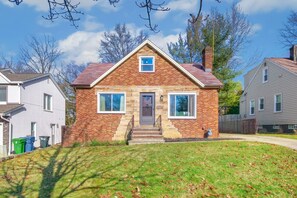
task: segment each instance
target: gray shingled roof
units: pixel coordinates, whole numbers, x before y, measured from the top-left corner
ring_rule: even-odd
[[[22,81],[22,82],[38,78],[43,76],[47,76],[48,74],[29,73],[12,73],[9,71],[1,71],[2,74],[11,81]]]
[[[24,105],[22,104],[7,104],[5,105],[0,105],[0,113],[3,114],[11,112],[21,107],[22,106]]]

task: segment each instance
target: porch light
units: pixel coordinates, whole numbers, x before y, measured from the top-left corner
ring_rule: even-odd
[[[160,96],[160,101],[163,102],[163,95]]]

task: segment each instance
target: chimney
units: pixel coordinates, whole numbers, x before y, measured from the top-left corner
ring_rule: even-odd
[[[297,60],[297,45],[293,45],[290,49],[290,59],[296,62]]]
[[[202,52],[202,63],[204,67],[206,72],[210,72],[210,73],[212,72],[213,64],[213,50],[210,46],[206,46],[204,50]]]

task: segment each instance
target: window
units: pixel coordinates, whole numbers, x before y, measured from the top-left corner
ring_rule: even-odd
[[[194,93],[169,93],[168,110],[169,108],[169,118],[196,118],[196,94]]]
[[[266,67],[264,67],[262,71],[262,82],[264,83],[268,81],[268,68]]]
[[[43,103],[44,110],[51,111],[52,111],[52,96],[47,94],[44,94],[44,105]]]
[[[265,110],[264,109],[264,98],[259,98],[258,103],[259,107],[258,105],[258,110],[261,111]]]
[[[154,57],[150,56],[142,56],[144,57],[140,57],[140,72],[154,72],[155,70],[155,64]]]
[[[290,124],[292,125],[288,125],[288,129],[292,129],[293,130],[297,129],[297,125],[296,124],[294,125]]]
[[[37,127],[36,122],[31,122],[31,136],[34,136],[36,139],[37,135]]]
[[[125,97],[126,99],[125,93],[98,93],[98,112],[101,113],[125,113]]]
[[[7,87],[0,87],[0,102],[6,102],[7,100]]]
[[[251,100],[250,103],[250,115],[254,115],[255,113],[255,100]]]
[[[281,94],[277,94],[275,95],[274,96],[274,112],[281,112],[282,110],[282,95]]]

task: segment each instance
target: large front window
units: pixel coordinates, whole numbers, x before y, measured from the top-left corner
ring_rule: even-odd
[[[5,87],[0,87],[0,102],[6,102],[7,100],[7,88]]]
[[[195,118],[196,116],[196,94],[194,93],[189,94],[183,93],[170,93],[169,96],[169,118]]]
[[[125,113],[125,94],[123,93],[98,93],[98,107],[99,113]]]

